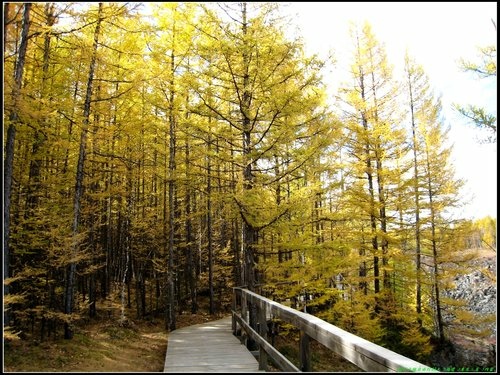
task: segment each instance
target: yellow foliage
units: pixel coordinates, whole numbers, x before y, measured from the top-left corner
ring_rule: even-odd
[[[26,297],[24,295],[16,294],[7,294],[6,296],[5,294],[3,300],[5,308],[10,305],[20,303],[22,303],[26,301]]]
[[[4,326],[3,332],[3,336],[5,341],[13,341],[20,340],[19,334],[20,336],[21,331],[15,332],[13,331],[13,327],[9,326]]]
[[[430,336],[423,334],[416,324],[407,329],[402,332],[402,343],[407,346],[411,347],[415,352],[416,357],[419,360],[427,356],[432,352],[433,348],[430,342]]]
[[[469,324],[474,321],[475,315],[472,313],[466,310],[457,310],[455,311],[454,312],[455,318],[457,321],[458,322],[465,324]]]
[[[384,331],[380,324],[379,318],[373,314],[373,302],[372,297],[358,295],[356,300],[340,300],[335,303],[331,310],[332,323],[349,332],[359,336],[365,339],[376,343],[379,342],[381,337],[383,337]]]

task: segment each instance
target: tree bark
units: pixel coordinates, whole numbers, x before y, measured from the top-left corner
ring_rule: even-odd
[[[195,271],[196,267],[194,258],[193,237],[193,227],[191,218],[192,208],[193,191],[190,186],[189,183],[190,176],[188,167],[190,163],[190,154],[189,149],[190,145],[187,137],[186,136],[185,152],[186,174],[187,187],[185,205],[186,220],[185,224],[187,249],[186,264],[187,286],[188,284],[191,305],[190,309],[192,314],[196,313],[198,309],[197,298],[197,276]]]
[[[252,172],[252,163],[251,158],[252,146],[252,142],[251,138],[252,132],[251,120],[248,116],[251,104],[251,93],[249,90],[249,59],[246,42],[247,32],[247,3],[242,3],[242,31],[244,40],[243,53],[243,92],[240,110],[242,119],[243,137],[243,155],[245,159],[245,164],[243,172],[243,183],[245,191],[254,189],[254,180]],[[245,284],[249,290],[254,291],[256,282],[255,277],[255,266],[254,247],[257,241],[258,236],[258,232],[251,224],[244,220],[243,225],[244,265],[244,271]]]
[[[75,276],[76,272],[76,261],[75,259],[79,252],[77,236],[79,232],[81,199],[83,194],[83,187],[84,171],[86,155],[86,142],[89,124],[92,90],[97,54],[98,41],[99,37],[102,13],[103,3],[99,3],[98,17],[94,34],[94,40],[92,50],[92,55],[89,70],[85,100],[84,105],[83,120],[83,124],[80,142],[79,155],[77,167],[75,188],[74,201],[73,233],[72,258],[67,271],[67,278],[65,290],[65,297],[64,312],[68,315],[72,313]],[[73,336],[73,332],[69,323],[65,321],[64,328],[64,335],[65,339],[71,339]]]
[[[14,85],[12,93],[13,105],[11,112],[9,114],[9,124],[7,134],[4,169],[4,235],[3,242],[4,250],[4,296],[7,296],[10,292],[9,286],[5,281],[10,275],[10,250],[9,246],[10,234],[10,214],[13,171],[14,151],[14,147],[16,131],[16,124],[19,120],[18,105],[21,88],[29,34],[31,2],[24,4],[21,38],[18,55],[15,67],[14,80]],[[8,309],[4,309],[4,326],[8,326],[10,322],[10,316]],[[5,5],[6,14],[3,16],[7,18],[8,5]],[[4,19],[4,32],[7,26]]]
[[[10,22],[8,18],[9,18],[10,3],[4,3],[4,38],[3,36],[4,44],[4,54],[7,42],[7,35],[8,25]]]
[[[168,251],[168,273],[167,277],[168,289],[167,314],[168,329],[172,331],[176,329],[175,302],[175,273],[174,269],[175,243],[175,214],[177,210],[175,196],[175,177],[176,165],[175,161],[176,155],[176,120],[174,110],[175,88],[174,78],[175,70],[175,55],[173,49],[170,56],[171,60],[171,72],[169,107],[169,160],[168,167],[169,175],[168,188],[169,228]],[[175,23],[174,25],[174,35],[175,33]]]
[[[421,317],[422,309],[421,274],[422,274],[421,265],[421,241],[420,218],[420,206],[419,181],[417,151],[417,142],[415,112],[415,106],[411,72],[408,59],[406,63],[408,71],[408,79],[409,101],[411,118],[412,138],[414,183],[415,205],[415,234],[416,246],[415,251],[416,285],[416,294],[415,301],[416,305],[417,319],[419,326],[422,326],[422,321]]]
[[[45,135],[43,130],[47,125],[45,119],[42,119],[40,123],[41,129],[36,129],[34,137],[35,139],[32,148],[32,154],[29,171],[28,198],[27,196],[28,207],[33,210],[38,205],[40,184],[41,168],[42,161],[39,152],[45,142]],[[44,41],[42,72],[42,76],[41,97],[40,106],[44,105],[42,100],[46,98],[47,83],[49,78],[48,71],[49,70],[50,54],[51,35],[49,32],[45,34]],[[46,26],[49,28],[54,25],[56,18],[54,14],[55,8],[55,3],[47,3],[45,6]],[[28,209],[28,215],[32,215],[31,214]]]
[[[211,155],[212,149],[211,145],[212,141],[211,136],[211,120],[209,117],[209,124],[207,144],[207,218],[206,216],[207,224],[208,248],[208,254],[209,286],[209,312],[212,316],[215,312],[214,305],[213,271],[213,244],[212,211],[212,180],[211,173],[212,175]]]
[[[431,218],[431,240],[433,256],[433,266],[434,276],[433,285],[435,301],[435,307],[438,338],[440,343],[444,343],[445,339],[444,330],[444,324],[442,316],[439,282],[439,275],[437,243],[436,232],[436,213],[434,205],[433,194],[430,173],[428,172],[427,181],[427,185]],[[430,172],[430,161],[427,158],[427,168]]]
[[[370,146],[369,141],[366,141],[365,148],[366,168],[366,172],[370,202],[370,214],[371,238],[374,255],[374,263],[373,267],[374,271],[374,287],[375,293],[378,293],[380,289],[379,278],[379,268],[377,252],[378,250],[378,242],[376,234],[376,223],[373,178],[372,165],[372,160],[370,152]],[[367,271],[366,262],[362,261],[359,271],[359,276],[361,277],[360,288],[366,296],[368,285],[366,281]],[[360,66],[360,84],[361,96],[364,103],[366,100],[366,93],[364,81],[365,77],[364,72]],[[365,113],[363,111],[362,116],[362,122],[363,128],[368,134],[368,121]],[[360,249],[359,254],[364,257],[365,253],[365,249]]]

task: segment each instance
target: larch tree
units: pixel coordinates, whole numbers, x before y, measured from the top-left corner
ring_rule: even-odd
[[[378,294],[383,289],[390,291],[391,278],[389,261],[390,257],[389,245],[390,239],[390,217],[389,210],[394,209],[388,199],[388,188],[394,185],[396,174],[394,168],[397,157],[397,147],[404,138],[403,130],[398,124],[398,120],[395,101],[396,97],[395,82],[382,45],[375,38],[369,25],[365,23],[362,29],[354,32],[355,52],[354,61],[352,65],[353,87],[344,89],[344,100],[347,106],[348,119],[346,148],[350,156],[352,171],[347,180],[357,189],[351,190],[352,202],[358,205],[362,212],[366,213],[368,224],[362,232],[369,242],[369,249],[363,244],[359,250],[362,259],[359,271],[361,289],[367,291],[367,285],[365,281],[367,275],[366,250],[372,254],[372,261],[370,266],[373,270],[373,291]],[[363,179],[367,183],[363,187]]]
[[[7,110],[8,114],[8,118],[7,137],[5,147],[4,178],[4,222],[3,230],[4,266],[3,270],[4,274],[4,295],[9,296],[9,284],[5,282],[10,274],[10,249],[9,251],[10,231],[11,200],[13,169],[14,162],[16,129],[20,117],[20,113],[19,103],[21,99],[21,91],[29,36],[31,3],[25,3],[23,6],[23,13],[20,34],[20,41],[18,49],[14,51],[15,61],[14,59],[13,80],[11,86],[11,99],[10,106]],[[9,326],[10,320],[8,309],[4,310],[4,318],[5,326]],[[8,19],[8,11],[4,16],[4,31],[7,31],[9,20]],[[7,38],[7,32],[3,38]],[[6,44],[3,49],[7,48]]]
[[[97,21],[95,27],[92,48],[92,53],[88,73],[85,100],[83,110],[83,121],[80,141],[79,154],[77,166],[74,196],[73,233],[72,258],[68,267],[65,294],[65,308],[64,312],[69,315],[73,312],[74,287],[79,249],[79,244],[78,235],[80,230],[81,210],[81,200],[83,193],[83,184],[85,164],[87,148],[87,136],[89,127],[92,95],[92,89],[94,81],[94,75],[100,31],[100,25],[102,20],[103,4],[99,3],[98,9],[96,17]],[[72,339],[73,332],[69,322],[65,322],[65,339]]]
[[[157,21],[158,39],[154,43],[155,49],[152,55],[155,64],[157,76],[161,77],[157,89],[162,96],[161,102],[158,98],[154,104],[164,113],[168,126],[165,136],[168,141],[168,158],[165,154],[168,174],[165,178],[165,193],[168,200],[164,202],[165,235],[169,238],[166,245],[168,294],[166,308],[166,321],[170,330],[174,330],[176,326],[175,317],[176,313],[178,296],[176,296],[177,282],[177,273],[181,271],[176,265],[180,256],[175,250],[179,243],[179,224],[180,206],[178,197],[181,192],[178,165],[180,157],[178,151],[179,125],[187,123],[185,116],[187,111],[185,107],[185,100],[188,90],[184,77],[188,69],[194,34],[193,35],[192,19],[194,15],[194,4],[177,4],[171,3],[160,5],[157,10]]]
[[[417,336],[411,319],[403,319],[402,311],[406,309],[406,303],[411,303],[405,288],[414,287],[414,271],[407,268],[410,261],[404,247],[408,242],[407,221],[411,203],[407,197],[411,186],[408,139],[404,126],[404,108],[400,106],[398,84],[394,78],[382,44],[376,40],[369,24],[365,23],[362,28],[353,29],[354,60],[351,66],[352,84],[341,89],[341,108],[346,126],[343,158],[345,157],[342,184],[344,191],[339,200],[345,208],[343,213],[351,218],[345,244],[350,250],[348,257],[351,263],[359,265],[357,271],[345,266],[342,273],[343,284],[349,288],[343,293],[345,300],[337,300],[330,316],[337,317],[336,321],[369,339],[387,345],[392,349],[407,350],[412,344],[406,345],[405,341],[410,334]],[[345,309],[349,302],[356,311],[360,305],[367,306],[369,313],[365,316],[359,312],[353,313]],[[428,337],[420,335],[423,344]],[[371,319],[369,325],[363,320]],[[407,236],[403,242],[402,237]]]
[[[459,191],[464,182],[454,177],[454,171],[450,163],[450,156],[451,148],[446,146],[447,130],[443,126],[440,117],[441,106],[439,98],[426,99],[425,108],[417,119],[419,131],[421,135],[423,149],[423,180],[425,188],[423,197],[425,201],[424,208],[426,212],[425,229],[422,238],[431,261],[432,281],[432,309],[434,313],[435,333],[441,343],[445,341],[445,332],[443,316],[442,293],[441,289],[443,284],[442,275],[443,270],[441,266],[449,251],[450,229],[454,223],[453,216],[450,210],[459,205]]]
[[[238,240],[240,248],[235,255],[241,259],[241,279],[237,282],[253,291],[264,282],[265,264],[262,249],[265,245],[265,232],[285,219],[300,199],[300,189],[291,189],[290,194],[277,200],[277,187],[288,179],[295,180],[298,188],[305,179],[304,166],[312,160],[329,141],[325,117],[324,92],[321,86],[319,71],[322,63],[314,57],[304,57],[300,41],[287,41],[276,16],[276,5],[243,3],[221,6],[221,17],[209,7],[205,7],[204,24],[200,27],[205,36],[202,48],[210,53],[210,62],[198,75],[194,100],[200,103],[197,112],[203,116],[209,116],[214,119],[221,147],[231,151],[229,156],[236,180],[231,198],[232,204],[241,219],[241,240]],[[256,311],[250,311],[250,325],[256,325]]]
[[[415,240],[415,264],[416,284],[415,299],[416,311],[419,323],[421,326],[422,302],[422,269],[421,238],[421,223],[420,219],[421,213],[421,175],[419,174],[420,158],[420,144],[419,140],[417,118],[422,118],[421,111],[429,109],[425,107],[426,102],[429,98],[429,84],[422,67],[418,65],[406,54],[405,59],[405,71],[406,81],[405,81],[407,93],[411,128],[411,146],[413,155],[413,179],[414,215],[415,219],[414,224],[415,232],[414,236]]]
[[[213,105],[208,99],[207,92],[202,86],[198,91],[199,98],[214,117],[225,122],[236,135],[239,143],[234,156],[234,163],[240,170],[241,178],[238,182],[239,187],[234,200],[239,209],[244,224],[243,237],[244,273],[242,283],[253,290],[257,282],[255,266],[259,232],[285,215],[286,209],[276,208],[266,214],[264,207],[257,207],[256,197],[261,193],[265,196],[275,190],[268,190],[299,169],[319,148],[320,142],[312,136],[327,130],[321,127],[322,111],[322,90],[316,88],[319,84],[319,77],[314,70],[320,66],[314,58],[303,58],[300,43],[286,41],[276,22],[273,26],[273,5],[255,5],[243,3],[236,9],[225,8],[225,12],[230,16],[230,21],[221,25],[218,35],[213,35],[211,49],[216,52],[215,75],[215,85],[221,87],[221,98]],[[278,175],[274,175],[276,155],[293,161],[280,170]],[[292,146],[286,155],[286,142]],[[215,17],[212,22],[220,22]],[[301,145],[310,146],[301,149]]]

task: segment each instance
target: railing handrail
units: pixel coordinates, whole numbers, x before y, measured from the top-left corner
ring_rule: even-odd
[[[306,342],[310,338],[317,341],[365,371],[376,372],[438,372],[432,368],[348,332],[314,316],[283,305],[243,288],[235,287],[233,291],[233,332],[237,323],[248,332],[249,325],[241,322],[241,320],[246,321],[246,316],[238,315],[236,303],[236,294],[240,292],[243,300],[256,306],[262,317],[269,313],[291,324],[300,329],[302,335],[307,335]],[[246,306],[242,306],[242,312],[246,312]],[[259,334],[253,330],[253,335]],[[258,342],[263,340],[255,340]]]

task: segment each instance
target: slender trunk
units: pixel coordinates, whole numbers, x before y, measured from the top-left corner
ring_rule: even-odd
[[[129,252],[127,248],[127,245],[125,243],[125,266],[124,271],[122,276],[121,285],[120,302],[121,300],[120,311],[120,321],[119,319],[120,324],[125,325],[126,320],[125,305],[126,305],[125,300],[127,280],[129,264]]]
[[[380,227],[382,234],[380,246],[382,253],[383,279],[383,286],[387,291],[391,291],[391,282],[389,272],[387,271],[388,261],[387,221],[386,210],[386,204],[384,188],[384,184],[385,184],[383,176],[384,173],[382,159],[382,145],[379,137],[377,137],[375,148],[376,174],[378,192],[379,214]],[[375,77],[372,71],[373,94],[375,110],[375,123],[378,123],[378,108],[376,92],[374,84]],[[377,243],[374,247],[375,252],[377,253],[379,245]],[[379,271],[377,263],[377,276],[375,280],[377,283]],[[378,289],[376,288],[376,293],[380,290],[378,285]],[[374,239],[377,240],[377,235]]]
[[[174,269],[175,239],[175,214],[176,210],[175,193],[175,175],[176,165],[175,161],[176,153],[176,121],[174,111],[175,87],[174,79],[175,69],[175,55],[173,49],[170,56],[171,60],[171,70],[169,114],[169,163],[168,167],[169,173],[168,191],[169,195],[168,199],[169,215],[169,229],[168,252],[168,274],[167,278],[168,288],[167,316],[168,322],[168,328],[172,331],[176,329],[175,304],[175,273]],[[175,34],[175,23],[174,25],[174,36]]]
[[[388,262],[387,253],[388,255],[388,242],[386,238],[387,232],[386,200],[385,199],[384,185],[383,172],[383,168],[382,161],[377,154],[376,168],[377,166],[377,180],[379,201],[380,207],[379,211],[380,217],[380,228],[383,236],[381,240],[382,258],[382,266],[384,267],[383,274],[383,285],[385,290],[390,291],[391,289],[391,284],[390,275],[387,270]]]
[[[3,36],[4,44],[4,53],[5,55],[5,50],[7,43],[7,36],[8,24],[10,23],[9,16],[10,4],[8,3],[4,3],[4,38]]]
[[[243,138],[243,155],[245,159],[245,164],[243,173],[244,185],[244,190],[250,190],[254,188],[254,178],[252,172],[252,159],[251,161],[252,145],[251,140],[252,130],[251,121],[248,115],[250,110],[251,102],[251,94],[249,90],[250,77],[249,76],[249,59],[246,42],[247,32],[247,4],[245,1],[242,11],[242,31],[245,45],[243,47],[243,92],[240,110],[242,118]],[[258,232],[255,228],[246,221],[244,221],[243,238],[245,273],[244,271],[245,284],[249,290],[254,291],[256,282],[255,277],[255,263],[254,248],[257,242]]]
[[[186,229],[187,251],[187,273],[189,289],[191,304],[191,313],[195,314],[198,310],[197,295],[197,276],[195,271],[196,267],[195,260],[193,245],[193,237],[192,222],[190,217],[191,213],[191,198],[192,191],[187,191],[188,195],[186,201]]]
[[[416,123],[414,109],[413,89],[410,72],[408,73],[409,92],[412,133],[412,138],[414,181],[415,209],[415,233],[416,247],[415,251],[416,283],[416,299],[415,301],[416,305],[417,319],[419,326],[422,326],[422,321],[421,317],[422,309],[421,278],[421,244],[420,221],[420,208],[419,185],[417,150]]]
[[[185,155],[186,177],[186,181],[187,185],[186,190],[185,208],[186,218],[185,224],[186,238],[186,248],[187,252],[186,261],[186,276],[187,278],[186,283],[189,289],[189,292],[191,304],[191,313],[195,314],[198,310],[197,299],[197,276],[195,272],[195,265],[193,243],[193,232],[191,216],[192,210],[193,189],[191,188],[190,179],[190,172],[189,168],[190,164],[190,150],[189,137],[185,137]],[[189,94],[186,97],[186,108],[189,103]],[[187,111],[186,116],[187,121],[189,114]]]
[[[440,277],[439,273],[436,228],[436,214],[433,199],[433,195],[430,172],[430,167],[429,152],[427,149],[427,186],[429,198],[429,202],[431,217],[431,240],[433,255],[433,268],[434,274],[433,287],[434,291],[436,315],[438,336],[439,341],[443,343],[445,339],[444,332],[444,324],[442,316],[439,282]]]
[[[367,143],[365,151],[367,158],[366,165],[367,169],[366,176],[367,174],[369,196],[370,200],[370,217],[371,239],[373,252],[374,288],[374,293],[379,293],[380,289],[379,260],[378,253],[378,240],[376,232],[377,230],[377,219],[375,213],[375,204],[373,180],[372,165],[372,161],[370,155],[370,147]],[[367,283],[363,282],[362,288],[366,295],[367,291]],[[366,277],[366,266],[363,262],[363,268],[364,274]]]
[[[9,114],[9,124],[7,132],[7,137],[5,149],[4,178],[4,235],[3,239],[4,255],[4,281],[10,276],[10,250],[9,246],[10,232],[10,217],[11,197],[13,172],[14,150],[16,127],[16,122],[19,121],[18,106],[26,56],[30,21],[30,15],[31,3],[26,3],[24,6],[21,36],[21,41],[15,68],[14,79],[14,85],[12,93],[13,105],[11,112]],[[4,326],[10,325],[10,313],[6,307],[4,310]],[[4,296],[7,296],[10,292],[8,284],[4,282]],[[7,26],[4,19],[4,32]],[[4,10],[8,11],[7,4]]]
[[[38,205],[40,184],[41,167],[42,161],[39,152],[45,142],[45,134],[44,129],[47,125],[45,119],[42,119],[40,123],[41,129],[35,129],[34,140],[31,153],[32,154],[29,171],[28,195],[27,200],[28,207],[27,214],[31,215],[30,211],[31,211]],[[47,82],[49,77],[48,73],[50,57],[50,49],[51,37],[50,33],[46,33],[44,39],[43,59],[42,68],[41,98],[40,105],[41,107],[43,105],[43,101],[46,97]],[[54,7],[54,3],[48,3],[45,5],[46,25],[48,28],[52,27],[55,22]]]
[[[208,248],[208,257],[209,279],[209,312],[211,315],[215,313],[214,304],[213,272],[213,246],[212,223],[212,203],[211,198],[212,190],[211,151],[212,153],[211,145],[212,141],[211,136],[211,119],[209,119],[209,130],[207,144],[207,218],[206,216],[207,224]]]
[[[96,309],[96,274],[94,271],[93,273],[89,275],[89,315],[90,319],[95,317],[97,312]],[[95,252],[95,248],[93,251]]]
[[[76,177],[74,200],[73,239],[72,250],[72,258],[67,271],[67,277],[65,291],[65,299],[64,312],[68,315],[72,313],[73,301],[74,285],[76,270],[76,258],[79,246],[77,236],[79,231],[81,198],[83,194],[83,188],[84,170],[86,154],[86,142],[90,116],[90,109],[96,59],[101,20],[102,10],[103,4],[99,3],[98,17],[94,34],[94,40],[91,60],[89,70],[86,94],[84,105],[82,134],[81,134],[79,154]],[[64,337],[69,340],[74,336],[69,323],[65,321],[64,328]]]
[[[164,178],[162,186],[163,192],[163,223],[162,227],[164,242],[164,254],[166,259],[167,267],[166,274],[166,278],[165,299],[166,297],[165,306],[165,315],[166,329],[169,329],[169,291],[168,287],[169,277],[169,265],[168,258],[169,250],[168,246],[169,242],[169,234],[168,232],[169,228],[168,224],[169,220],[168,205],[168,177],[168,160],[167,162],[168,149],[167,151],[168,146],[165,141],[164,153],[165,157],[164,163],[165,161],[164,169],[165,167],[166,178]],[[165,139],[167,136],[165,134]]]
[[[253,162],[252,157],[253,146],[252,145],[252,125],[249,116],[251,104],[251,100],[249,67],[250,63],[249,48],[247,41],[247,2],[242,3],[242,32],[244,45],[242,54],[243,60],[243,90],[242,101],[240,106],[243,134],[243,155],[244,159],[243,182],[244,189],[248,191],[254,189],[254,177],[252,171]],[[254,227],[245,219],[243,222],[243,237],[242,241],[244,249],[244,280],[247,288],[251,291],[255,291],[257,280],[256,281],[255,266],[256,258],[254,253],[255,247],[258,242],[258,230]],[[256,329],[257,325],[257,311],[255,305],[250,305],[249,318],[249,322],[252,328]],[[255,342],[249,339],[247,345],[250,350],[255,350]]]
[[[92,267],[97,265],[98,259],[97,253],[98,249],[99,233],[98,231],[100,218],[98,209],[93,209],[88,214],[87,220],[90,226],[89,237],[89,243],[91,251],[91,257],[89,261]],[[96,309],[96,271],[93,271],[88,277],[88,285],[89,299],[88,303],[89,309],[89,317],[91,318],[95,317],[97,312]],[[91,194],[87,198],[86,202],[91,207],[98,207],[98,202],[92,196],[98,192],[98,185],[96,176],[97,172],[94,164],[92,165],[89,172],[89,175],[91,182],[89,190]],[[99,128],[100,116],[96,113],[94,117],[92,132],[91,154],[90,160],[94,155],[93,153],[98,149],[97,140],[97,133]],[[98,85],[96,89],[96,98],[100,100],[100,85]]]
[[[365,152],[366,173],[368,184],[368,189],[370,202],[369,206],[370,214],[371,239],[374,256],[374,263],[373,267],[374,271],[374,289],[375,293],[378,293],[380,289],[379,270],[378,243],[376,232],[376,223],[375,206],[374,189],[372,165],[372,159],[370,151],[370,144],[368,140],[366,140],[364,152]],[[362,261],[359,271],[359,276],[361,277],[360,288],[366,296],[368,286],[366,280],[367,270],[366,263]],[[360,66],[360,86],[362,101],[366,102],[366,92],[364,81],[365,77],[362,69]],[[362,112],[362,124],[367,138],[369,133],[368,121],[366,113]],[[364,249],[359,250],[360,255],[364,257],[365,253]]]
[[[436,310],[436,314],[438,329],[438,335],[440,342],[444,342],[445,338],[444,333],[444,324],[442,316],[441,301],[440,302],[439,274],[438,263],[437,256],[438,258],[437,249],[435,227],[434,219],[433,214],[431,214],[433,222],[431,226],[432,234],[432,244],[434,264],[434,287]],[[432,199],[430,199],[431,203],[432,205]]]
[[[232,221],[232,247],[234,255],[234,271],[235,283],[237,286],[241,286],[245,284],[242,268],[241,250],[240,237],[239,221],[236,217]],[[231,181],[230,188],[233,195],[236,193],[236,170],[235,163],[230,163],[231,177]],[[234,160],[234,156],[235,152],[233,146],[231,146],[231,160]]]
[[[277,183],[275,195],[276,193],[276,203],[277,207],[280,207],[281,203],[281,194],[282,196],[281,182]],[[277,155],[274,155],[275,160],[275,164],[274,168],[276,176],[280,176],[280,172],[279,167],[280,163],[279,159]],[[278,263],[283,263],[284,254],[282,248],[278,248]],[[278,242],[281,242],[281,234],[277,232]]]
[[[124,269],[121,282],[121,309],[120,324],[126,324],[125,305],[125,288],[127,288],[127,307],[130,307],[131,303],[130,298],[130,277],[129,268],[132,264],[131,253],[130,255],[131,245],[131,236],[132,226],[131,224],[134,204],[133,201],[133,184],[132,167],[128,164],[127,167],[126,186],[125,213],[123,223],[122,232],[124,237],[123,240],[123,251],[125,256],[124,265]],[[130,145],[127,148],[127,154],[131,154],[132,151]],[[130,137],[127,137],[127,144],[130,144]]]
[[[71,111],[69,118],[68,129],[68,137],[72,137],[73,131],[73,125],[76,123],[72,120],[75,118],[75,113],[77,105],[77,101],[79,94],[80,73],[82,69],[81,70],[83,61],[79,58],[78,64],[78,68],[76,73],[77,75],[75,79],[74,88],[72,98],[73,105]],[[63,176],[66,175],[68,168],[70,151],[69,147],[66,149],[63,168],[62,173]]]

